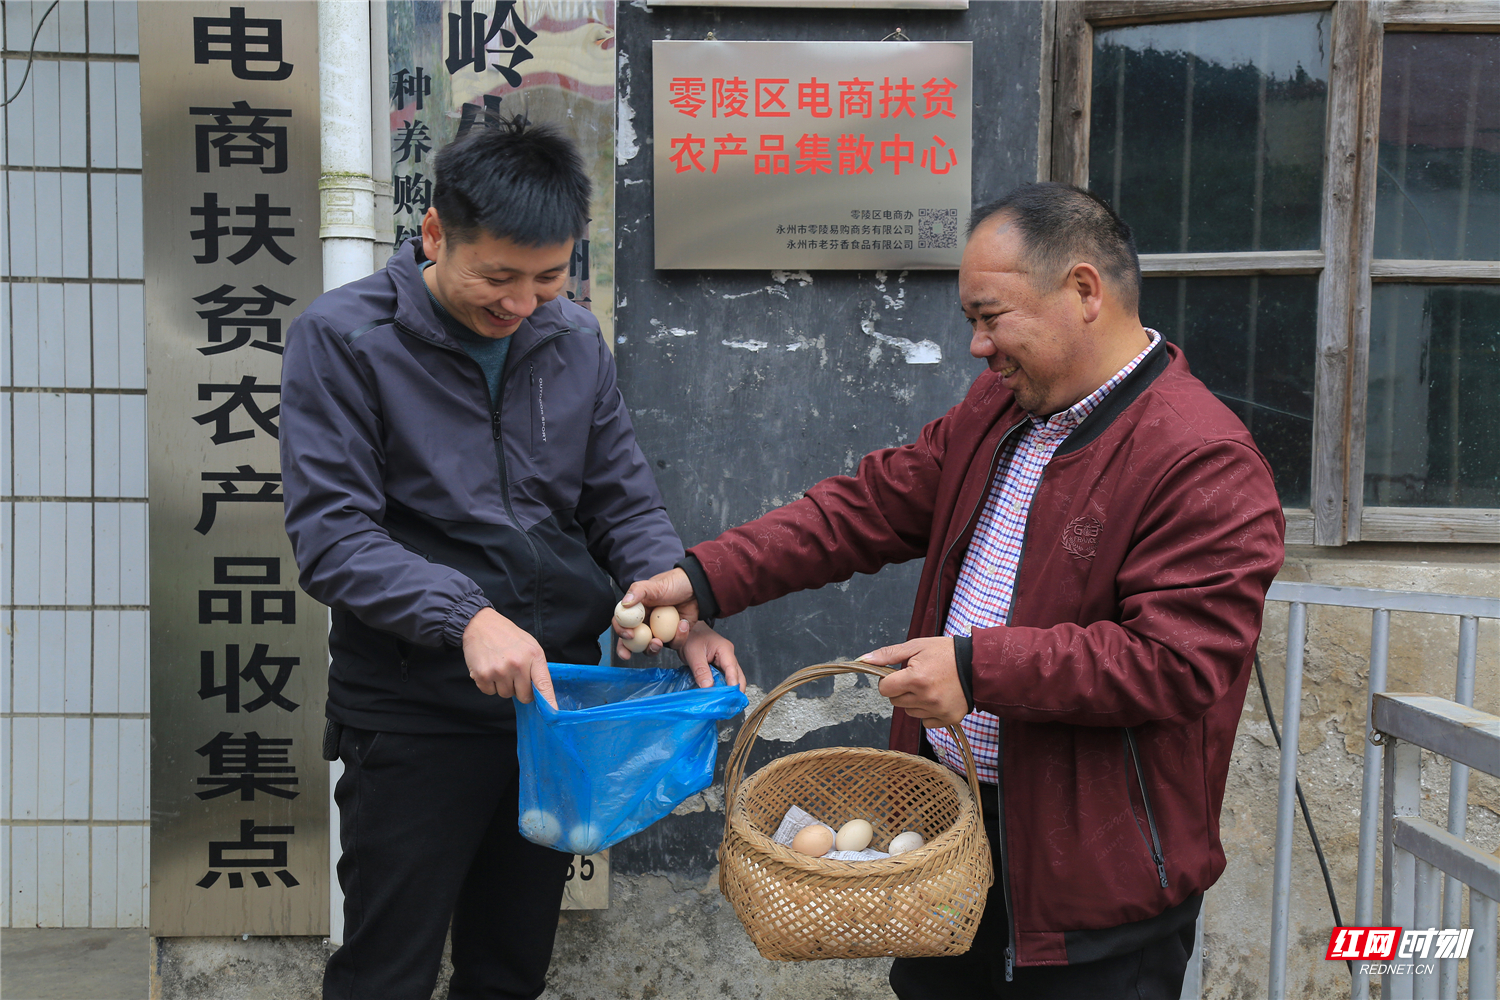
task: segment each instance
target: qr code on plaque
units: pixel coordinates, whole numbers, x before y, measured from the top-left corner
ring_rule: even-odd
[[[918,231],[918,249],[950,249],[958,246],[958,209],[924,209],[919,209]]]

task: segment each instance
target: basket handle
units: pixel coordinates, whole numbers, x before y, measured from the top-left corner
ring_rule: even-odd
[[[725,817],[727,834],[734,801],[753,742],[769,710],[780,697],[808,682],[847,673],[861,673],[880,678],[896,672],[896,668],[855,661],[838,661],[807,666],[792,673],[768,693],[746,717],[726,763],[725,776]],[[954,739],[963,754],[968,784],[973,797],[976,813],[982,823],[983,816],[976,767],[968,741],[959,726],[947,726],[947,731]]]

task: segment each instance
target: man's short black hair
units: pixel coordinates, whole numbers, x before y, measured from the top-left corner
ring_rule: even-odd
[[[1141,277],[1137,251],[1130,228],[1103,199],[1089,191],[1070,185],[1049,182],[1023,185],[999,199],[975,208],[970,217],[966,235],[970,237],[981,224],[995,215],[1006,215],[1014,221],[1025,248],[1025,258],[1035,288],[1050,290],[1065,268],[1084,261],[1093,264],[1120,294],[1123,307],[1138,309]]]
[[[461,243],[472,241],[481,232],[528,247],[553,245],[581,238],[586,232],[592,187],[575,144],[551,124],[529,124],[523,116],[493,121],[493,127],[477,127],[441,150],[436,159],[432,202],[447,237]]]

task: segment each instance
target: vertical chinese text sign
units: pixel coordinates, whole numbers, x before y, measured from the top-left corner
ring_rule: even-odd
[[[152,761],[151,931],[160,936],[328,934],[328,787],[320,746],[326,679],[326,612],[297,588],[295,566],[283,528],[278,429],[281,357],[288,325],[322,290],[318,231],[319,125],[316,3],[306,2],[140,4],[149,440]]]

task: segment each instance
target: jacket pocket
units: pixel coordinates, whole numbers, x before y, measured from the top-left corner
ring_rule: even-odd
[[[340,754],[346,765],[362,767],[366,764],[373,749],[384,734],[345,726],[341,728],[339,743]]]
[[[1145,781],[1136,740],[1132,729],[1125,727],[1120,730],[1127,763],[1132,767],[1127,767],[1125,776],[1128,807],[1157,872],[1161,887],[1169,888],[1169,881],[1158,831]],[[1140,792],[1149,830],[1149,840],[1146,830],[1142,830],[1135,814],[1133,800],[1130,794],[1130,773],[1133,769]]]

